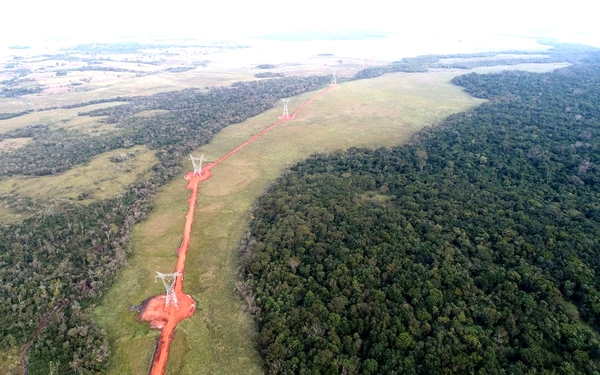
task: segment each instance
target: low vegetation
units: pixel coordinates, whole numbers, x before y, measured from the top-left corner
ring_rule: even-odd
[[[89,203],[93,200],[102,199],[126,190],[127,186],[133,183],[146,180],[150,177],[151,167],[157,162],[156,155],[146,147],[139,146],[128,149],[119,149],[94,157],[88,164],[79,166],[63,173],[38,177],[17,176],[0,181],[0,197],[5,194],[47,201],[72,200],[77,200]]]

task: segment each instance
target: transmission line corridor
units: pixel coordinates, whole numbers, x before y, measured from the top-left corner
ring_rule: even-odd
[[[192,228],[195,212],[199,187],[201,183],[212,176],[212,169],[261,136],[286,121],[292,119],[309,104],[331,90],[336,84],[332,84],[304,103],[291,116],[287,112],[287,103],[285,99],[284,115],[279,117],[279,121],[269,126],[214,162],[203,166],[204,157],[196,158],[190,155],[194,168],[194,172],[188,172],[184,177],[188,182],[185,188],[192,191],[187,201],[188,205],[182,240],[179,248],[177,261],[174,272],[170,274],[163,274],[158,272],[156,278],[160,278],[165,285],[166,293],[150,298],[140,312],[140,320],[150,322],[150,328],[161,330],[161,334],[158,340],[149,375],[163,375],[166,369],[171,343],[174,337],[174,330],[179,322],[193,315],[196,308],[196,304],[190,295],[184,293],[183,286],[186,259],[189,248]]]

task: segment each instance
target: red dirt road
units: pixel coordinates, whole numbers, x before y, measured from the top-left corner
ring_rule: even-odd
[[[188,201],[188,209],[184,228],[183,239],[180,247],[175,271],[180,273],[175,280],[175,292],[178,302],[178,306],[170,305],[165,309],[166,295],[159,295],[149,300],[139,317],[142,320],[150,322],[150,328],[162,330],[161,335],[158,342],[150,372],[151,375],[160,375],[164,374],[168,358],[170,346],[175,328],[180,321],[193,315],[197,306],[191,297],[183,292],[183,277],[185,270],[185,264],[189,248],[192,226],[194,217],[199,186],[201,182],[211,177],[212,174],[208,168],[204,167],[200,176],[196,175],[192,172],[188,172],[185,177],[188,182],[186,188],[192,191]]]
[[[185,264],[188,252],[198,193],[200,183],[210,178],[212,174],[210,170],[273,128],[289,119],[293,119],[297,114],[309,104],[329,91],[334,86],[329,86],[297,109],[291,116],[282,119],[271,125],[213,163],[203,166],[201,176],[189,171],[184,177],[188,182],[186,189],[191,190],[188,205],[182,243],[179,249],[177,263],[174,271],[181,274],[175,278],[175,292],[178,302],[178,306],[171,305],[165,308],[166,295],[164,294],[153,297],[147,301],[140,313],[139,319],[150,322],[150,328],[161,330],[161,335],[158,341],[149,375],[164,375],[175,328],[180,321],[193,315],[197,306],[191,297],[183,292],[183,277],[185,270]]]

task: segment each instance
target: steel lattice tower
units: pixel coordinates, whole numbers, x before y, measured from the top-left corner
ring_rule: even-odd
[[[178,271],[171,274],[164,274],[156,271],[157,275],[155,278],[155,283],[157,278],[161,279],[165,287],[166,291],[166,295],[165,310],[168,306],[173,305],[178,309],[178,302],[176,294],[174,290],[177,276],[179,276],[182,274]]]
[[[202,175],[202,165],[205,160],[204,157],[204,153],[201,157],[197,158],[193,157],[190,153],[190,160],[192,161],[194,169],[194,175]]]
[[[289,118],[288,105],[290,99],[288,98],[284,99],[281,99],[283,103],[284,107],[283,109],[283,113],[282,117],[285,118]]]

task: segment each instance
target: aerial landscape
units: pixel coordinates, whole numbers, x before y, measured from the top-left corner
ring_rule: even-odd
[[[21,4],[7,7],[15,19],[0,26],[0,130],[0,342],[0,374],[155,374],[600,374],[600,38],[584,8],[548,9],[523,5],[519,13],[509,6],[481,9],[465,0],[452,7],[438,3],[435,13],[417,5],[406,6],[404,14],[324,6],[316,15],[308,4],[288,19],[272,17],[278,4],[266,2],[260,10],[244,4],[231,13],[227,0],[202,10],[143,9],[110,1],[92,21],[81,18],[86,10],[57,11],[75,4],[62,0],[29,14]],[[22,16],[38,27],[14,34]],[[139,21],[128,20],[132,13],[139,12]]]

